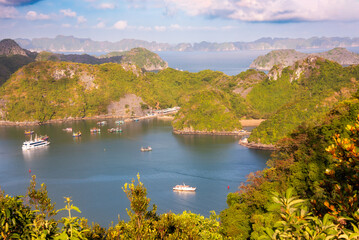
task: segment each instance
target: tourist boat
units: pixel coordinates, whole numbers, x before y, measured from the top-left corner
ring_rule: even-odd
[[[89,132],[94,133],[100,133],[101,129],[100,131],[100,128],[95,128],[95,127],[89,130],[91,131]]]
[[[190,187],[189,185],[185,185],[183,182],[183,185],[177,185],[174,187],[173,188],[174,191],[195,191],[196,189],[196,187]]]
[[[46,140],[40,139],[42,138],[35,137],[35,138],[33,141],[32,138],[28,141],[25,141],[22,146],[23,151],[24,150],[28,150],[38,148],[44,147],[50,144],[50,142]]]
[[[67,128],[63,129],[63,131],[70,132],[72,132],[72,128]]]
[[[97,122],[97,125],[102,126],[103,126],[108,122],[104,121],[99,121],[101,122]]]
[[[113,133],[122,132],[122,129],[120,128],[112,128],[107,130],[109,131],[107,132]]]
[[[73,133],[73,137],[79,137],[83,134],[79,131],[75,133]]]
[[[153,151],[151,150],[153,149],[149,146],[147,147],[143,148],[145,147],[141,147],[141,152]]]
[[[26,135],[30,135],[34,134],[34,131],[32,130],[25,130],[24,133]]]
[[[119,125],[124,124],[124,121],[123,120],[119,120],[114,122]]]

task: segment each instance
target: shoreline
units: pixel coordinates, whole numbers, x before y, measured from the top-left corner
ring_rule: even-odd
[[[50,124],[63,123],[79,121],[86,120],[96,120],[111,119],[120,118],[118,119],[123,119],[124,122],[130,122],[136,119],[140,120],[145,119],[157,118],[162,119],[171,119],[172,117],[168,115],[173,115],[173,112],[167,114],[166,113],[153,115],[149,115],[138,117],[126,118],[122,116],[106,115],[101,115],[90,117],[72,117],[61,119],[54,119],[43,122],[37,121],[15,121],[17,122],[9,121],[0,121],[0,127],[3,126],[30,126],[43,125]]]
[[[228,136],[244,136],[249,134],[249,132],[245,131],[204,131],[178,130],[174,130],[172,131],[174,134],[183,135],[209,135]]]
[[[244,127],[255,127],[259,126],[262,122],[266,120],[267,119],[243,119],[245,120],[240,120],[241,125]]]
[[[266,150],[275,151],[279,149],[274,145],[270,144],[253,143],[243,142],[241,139],[238,143],[238,144],[248,148],[255,149]]]

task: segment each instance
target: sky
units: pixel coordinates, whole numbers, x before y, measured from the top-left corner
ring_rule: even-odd
[[[125,39],[136,39],[174,44],[184,42],[191,43],[204,41],[215,42],[253,41],[263,37],[292,38],[331,37],[359,37],[359,0],[0,0],[0,39],[9,38],[25,38],[30,39],[44,37],[52,38],[58,35],[73,36],[80,38],[90,38],[97,41],[108,41],[113,42]]]

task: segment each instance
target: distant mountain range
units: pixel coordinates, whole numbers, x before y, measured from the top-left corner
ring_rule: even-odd
[[[35,38],[31,40],[27,39],[15,39],[16,42],[23,48],[33,51],[45,51],[71,53],[77,52],[80,53],[84,52],[89,53],[102,52],[125,51],[138,47],[142,47],[152,51],[231,51],[246,50],[291,49],[329,48],[342,47],[359,47],[359,38],[321,37],[314,37],[306,39],[302,38],[262,38],[252,42],[228,42],[222,43],[208,42],[204,41],[199,43],[185,43],[173,44],[143,41],[144,40],[126,39],[117,42],[101,41],[94,41],[88,38],[78,38],[71,36],[64,36],[60,35],[53,38]]]

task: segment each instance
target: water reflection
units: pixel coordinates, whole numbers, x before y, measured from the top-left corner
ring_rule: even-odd
[[[23,153],[24,160],[29,161],[31,161],[42,158],[48,154],[48,150],[49,146],[45,146],[40,148],[34,149],[22,150],[22,155]]]
[[[173,191],[174,195],[181,197],[182,199],[187,200],[195,195],[197,193],[194,191]]]

